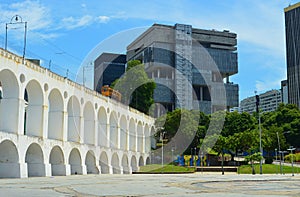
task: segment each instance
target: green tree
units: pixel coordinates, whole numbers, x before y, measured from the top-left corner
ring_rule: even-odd
[[[254,162],[257,161],[257,162],[261,161],[262,157],[262,153],[260,152],[256,152],[258,153],[254,153],[245,157],[245,159],[246,161],[251,163],[252,170],[252,174],[255,174]]]
[[[224,136],[228,136],[232,135],[236,133],[242,132],[248,130],[254,129],[257,123],[255,118],[248,113],[244,112],[243,113],[239,113],[235,111],[236,112],[227,112],[226,115],[225,120],[224,127],[222,131],[222,135]]]
[[[224,174],[224,152],[228,147],[228,141],[226,137],[220,135],[214,147],[213,146],[213,150],[214,150],[220,155],[221,153],[221,158],[222,158],[221,162],[222,170],[222,174]]]
[[[145,71],[144,65],[138,60],[132,60],[127,63],[127,67],[126,72],[121,78],[115,81],[112,85],[113,88],[119,91],[122,95],[122,102],[144,113],[149,114],[149,110],[151,106],[154,102],[153,95],[156,85],[153,79],[149,79]]]
[[[230,136],[228,136],[228,146],[229,150],[232,150],[233,152],[231,152],[231,159],[234,160],[234,151],[236,153],[239,151],[243,152],[245,151],[250,153],[251,151],[256,149],[257,151],[259,148],[259,134],[258,130],[247,130],[247,131],[236,133]]]
[[[291,145],[299,148],[300,144],[300,112],[297,106],[292,104],[280,104],[277,110],[273,112],[265,113],[262,116],[262,124],[263,128],[267,130],[268,134],[267,138],[268,137],[273,136],[273,140],[274,142],[277,138],[276,134],[278,131],[281,147],[284,148],[288,147],[288,145]],[[288,144],[285,144],[285,137]],[[273,147],[274,148],[277,146]]]
[[[155,123],[156,127],[163,128],[156,133],[156,139],[158,140],[161,133],[161,132],[165,132],[165,136],[168,140],[172,139],[175,144],[176,142],[176,148],[179,150],[186,150],[186,154],[190,149],[191,147],[195,147],[199,144],[194,140],[197,138],[197,135],[199,127],[199,120],[201,119],[199,115],[199,111],[190,110],[182,109],[177,109],[175,110],[157,118]],[[201,123],[206,124],[204,121]]]

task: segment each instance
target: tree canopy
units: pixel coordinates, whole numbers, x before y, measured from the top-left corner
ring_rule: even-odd
[[[138,60],[127,61],[126,73],[120,78],[115,81],[112,85],[114,89],[119,91],[122,95],[122,102],[146,114],[149,114],[149,110],[151,106],[154,102],[153,95],[156,85],[153,79],[149,79],[145,71],[144,65]]]
[[[163,126],[162,132],[167,131],[167,137],[170,141],[181,126],[181,121],[185,120],[186,123],[182,131],[190,136],[193,134],[194,138],[190,140],[190,145],[186,152],[187,153],[191,147],[196,147],[204,149],[210,148],[220,154],[225,150],[233,155],[238,152],[247,152],[251,154],[259,151],[259,137],[260,133],[258,123],[258,118],[257,114],[250,115],[249,113],[227,112],[226,113],[224,124],[220,133],[218,133],[219,126],[209,123],[221,122],[223,112],[219,111],[211,115],[207,115],[201,112],[182,110],[177,109],[172,112],[169,112],[155,121],[157,125]],[[300,147],[300,110],[294,105],[286,104],[288,105],[281,104],[275,112],[262,113],[261,116],[262,146],[264,151],[273,152],[278,146],[278,139],[280,144],[281,150],[286,150],[289,146]],[[189,127],[189,123],[197,124],[196,128]]]

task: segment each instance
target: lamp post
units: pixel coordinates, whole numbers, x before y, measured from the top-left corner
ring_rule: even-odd
[[[280,174],[282,174],[282,169],[281,160],[282,159],[281,156],[280,144],[278,131],[277,133],[276,131],[278,143],[278,149],[279,157],[280,161],[279,159],[280,163]]]
[[[194,147],[194,158],[193,163],[195,167],[196,165],[195,166],[196,161],[196,151],[197,147]]]
[[[171,156],[172,166],[172,170],[174,173],[174,163],[173,162],[174,160],[173,155],[174,149],[173,145],[171,150],[172,154]]]
[[[275,148],[275,161],[277,161],[277,148]],[[278,169],[276,167],[276,174],[278,174]]]
[[[163,145],[164,135],[167,133],[165,131],[161,133],[162,149],[162,171],[163,173],[164,161],[164,149]]]
[[[276,132],[278,143],[278,150],[280,161],[280,173],[282,174],[283,171],[282,166],[282,158],[284,163],[284,158],[282,157],[284,152],[285,151],[281,151],[280,145],[280,141],[279,134],[280,133]],[[285,131],[287,132],[283,132],[283,134],[289,133],[292,131]]]
[[[260,151],[263,157],[262,142],[262,141],[261,137],[262,139],[261,123],[260,114],[259,110],[260,100],[259,95],[256,94],[257,93],[255,90],[256,103],[256,112],[258,113],[259,129],[259,137]],[[262,174],[262,157],[260,160],[260,174]]]
[[[23,62],[22,62],[24,65],[25,61],[25,57],[26,45],[27,29],[27,23],[26,21],[24,22],[21,16],[17,15],[16,15],[12,17],[10,22],[8,23],[6,23],[6,28],[5,45],[5,50],[7,50],[8,36],[8,25],[13,25],[24,24],[24,41],[23,54],[23,58],[22,56]]]
[[[294,146],[290,146],[290,148],[286,150],[292,151],[291,152],[291,156],[292,168],[292,176],[294,176],[294,172],[293,161],[293,150],[294,150],[296,149],[292,147]]]

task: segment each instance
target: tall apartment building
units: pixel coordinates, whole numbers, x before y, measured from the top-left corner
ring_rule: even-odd
[[[226,30],[222,31],[197,29],[185,24],[175,24],[174,26],[158,24],[154,24],[130,44],[127,46],[127,61],[137,59],[144,63],[148,76],[154,79],[157,85],[154,94],[154,101],[160,104],[161,108],[159,108],[156,115],[162,114],[162,110],[171,111],[176,108],[199,109],[208,114],[221,109],[233,107],[237,107],[239,102],[238,97],[238,85],[230,82],[230,77],[238,72],[237,49],[237,35]],[[222,99],[222,94],[225,95]]]
[[[290,6],[284,9],[285,15],[285,21],[286,43],[286,49],[287,69],[288,92],[288,101],[292,104],[296,104],[299,108],[300,106],[300,69],[300,15],[300,2]]]
[[[263,112],[268,112],[275,111],[278,107],[281,102],[282,102],[281,91],[279,90],[271,90],[269,91],[268,91],[259,95],[260,101],[260,110]],[[256,98],[257,97],[253,96],[242,100],[240,103],[240,108],[241,112],[247,112],[251,114],[256,111]]]
[[[122,54],[108,53],[102,53],[94,62],[94,90],[100,92],[103,85],[109,85],[124,74],[125,70],[126,60],[126,55]]]

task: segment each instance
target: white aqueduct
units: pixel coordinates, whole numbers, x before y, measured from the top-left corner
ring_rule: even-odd
[[[131,173],[141,166],[150,162],[150,137],[154,130],[154,119],[108,98],[104,97],[100,94],[28,61],[22,62],[22,58],[0,48],[0,81],[2,85],[3,97],[0,101],[0,178],[7,177],[49,176],[79,174]]]

